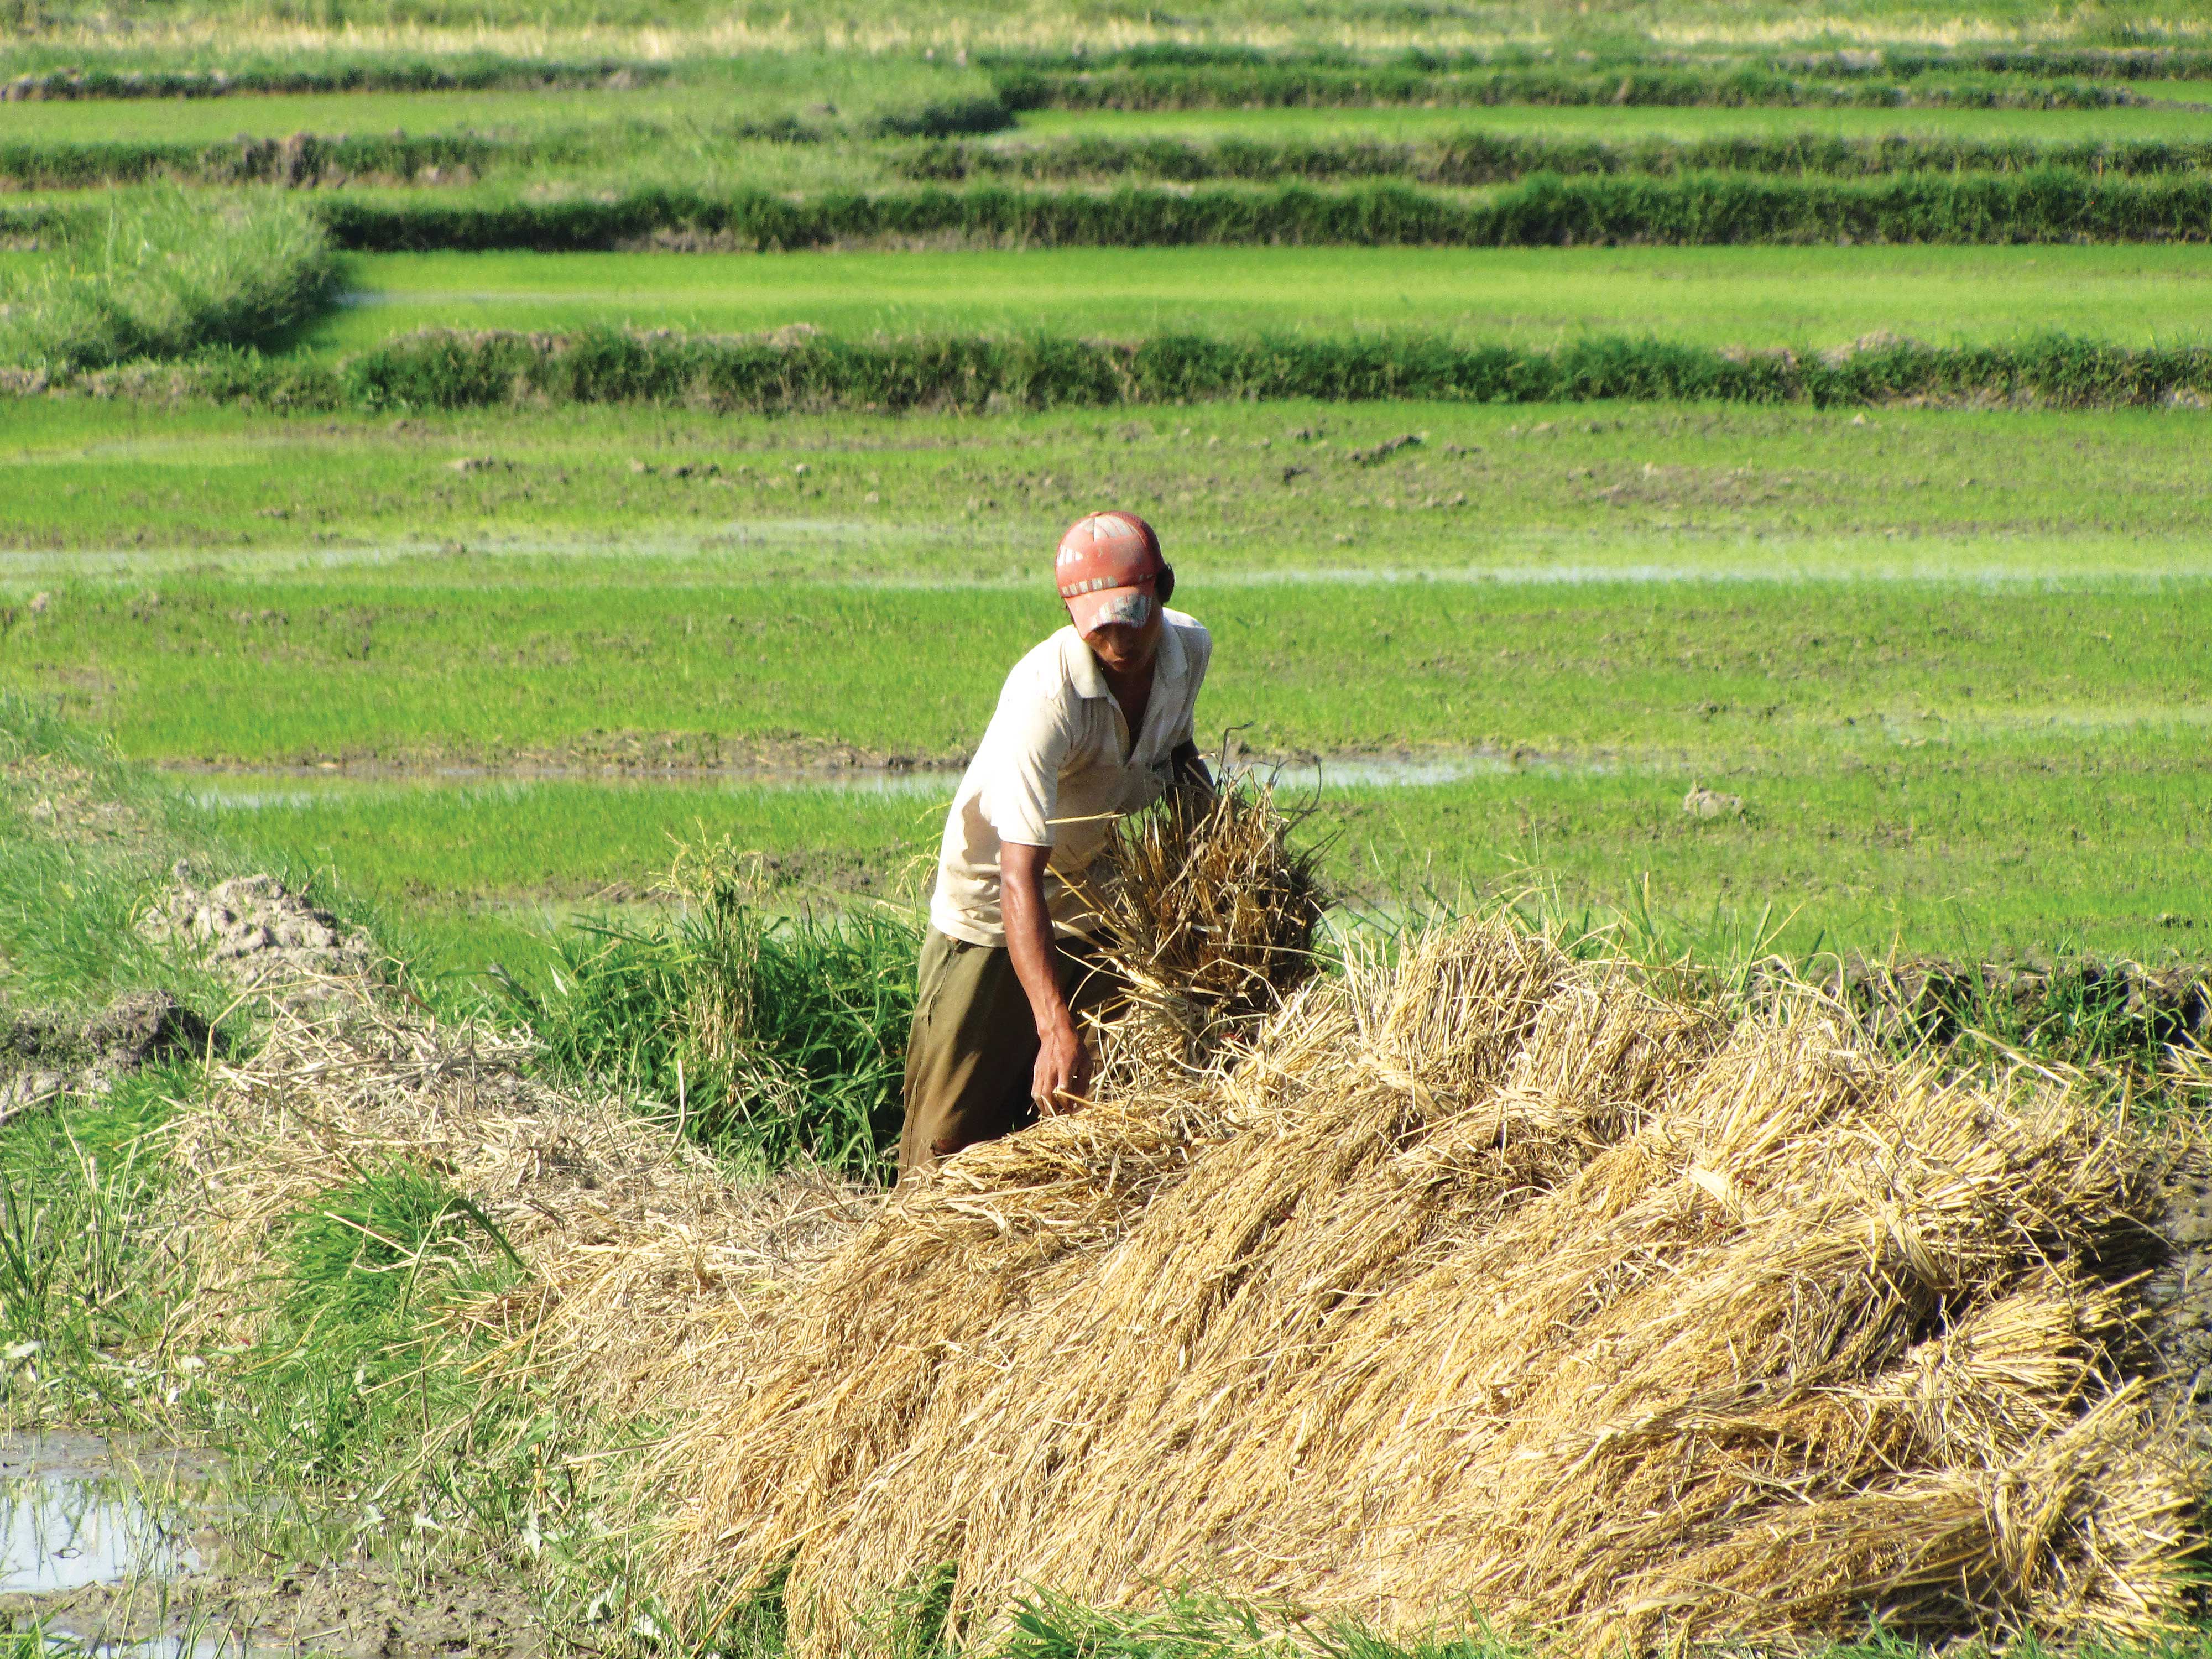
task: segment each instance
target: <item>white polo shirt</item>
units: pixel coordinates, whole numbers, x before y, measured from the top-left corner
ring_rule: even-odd
[[[1211,635],[1194,618],[1164,607],[1165,623],[1144,720],[1133,743],[1097,659],[1072,627],[1064,627],[1024,657],[1012,671],[947,817],[930,915],[933,926],[951,937],[983,946],[1003,946],[1000,858],[1002,842],[1050,848],[1044,891],[1057,933],[1087,934],[1097,921],[1066,884],[1087,872],[1105,846],[1115,819],[1157,801],[1170,781],[1172,751],[1194,738],[1194,705],[1210,659]]]

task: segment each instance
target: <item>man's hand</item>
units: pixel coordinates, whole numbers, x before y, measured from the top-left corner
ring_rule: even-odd
[[[1051,1116],[1073,1109],[1088,1088],[1092,1064],[1089,1046],[1071,1018],[1063,1017],[1048,1029],[1040,1030],[1041,1047],[1033,1075],[1032,1098],[1041,1116]]]
[[[1040,1050],[1033,1073],[1032,1098],[1041,1115],[1052,1115],[1072,1109],[1089,1085],[1092,1062],[1089,1047],[1076,1025],[1059,982],[1056,949],[1044,892],[1044,876],[1051,848],[1008,842],[1002,845],[1000,860],[1002,915],[1010,957],[1030,1001],[1040,1041]]]

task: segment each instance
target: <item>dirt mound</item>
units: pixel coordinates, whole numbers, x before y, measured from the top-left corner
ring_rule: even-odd
[[[89,1018],[42,1010],[0,1012],[0,1121],[68,1094],[105,1094],[121,1076],[159,1057],[204,1052],[210,1035],[206,1021],[167,993],[155,991],[129,994]]]
[[[295,1005],[361,994],[380,957],[366,933],[345,929],[337,917],[289,890],[274,876],[261,874],[231,878],[204,890],[191,884],[188,868],[179,866],[174,889],[142,924],[147,936],[159,942],[178,942],[194,951],[202,964],[247,988]]]

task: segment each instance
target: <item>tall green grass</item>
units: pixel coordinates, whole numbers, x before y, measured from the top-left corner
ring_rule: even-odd
[[[38,210],[31,216],[52,243],[44,258],[0,272],[0,363],[61,375],[143,359],[174,360],[209,348],[269,343],[308,319],[335,295],[337,272],[322,228],[295,199],[272,193],[210,199],[171,189],[112,196],[96,209],[61,218]]]
[[[175,798],[121,759],[103,736],[58,717],[48,700],[0,690],[0,1000],[95,1006],[124,991],[154,987],[171,991],[213,1018],[227,1000],[210,975],[176,952],[154,945],[137,927],[169,863],[183,848],[173,832]],[[55,825],[88,809],[90,826]]]
[[[2136,95],[2122,88],[2087,79],[1943,70],[1909,75],[1811,76],[1751,63],[1676,66],[1641,61],[1603,69],[1570,64],[1438,70],[1408,62],[1376,65],[1263,60],[1196,64],[1126,62],[1107,69],[1003,69],[998,71],[999,94],[1012,108],[1181,109],[1264,106],[1352,106],[1407,103],[1462,105],[1535,104],[1646,106],[2102,108],[2132,103]]]
[[[1728,134],[1688,140],[1651,136],[1629,143],[1495,130],[1467,130],[1419,143],[1393,143],[1370,140],[1268,140],[1227,137],[1207,143],[1168,137],[1125,139],[1084,135],[1015,146],[939,141],[895,153],[891,169],[917,181],[956,182],[987,178],[1047,181],[1133,177],[1192,183],[1225,179],[1265,182],[1394,178],[1433,185],[1469,187],[1514,181],[1536,174],[1670,175],[1705,171],[1855,178],[1919,173],[2023,173],[2053,167],[2118,177],[2193,173],[2212,168],[2212,142],[2084,140],[2060,143],[1896,133],[1856,137],[1828,133]],[[0,169],[12,165],[0,149]]]
[[[1205,399],[1425,399],[1488,403],[1580,402],[1605,399],[1731,401],[1839,406],[1912,398],[2026,400],[2068,407],[2154,405],[2212,385],[2212,353],[2198,348],[2131,349],[2057,335],[2005,345],[1940,347],[1896,340],[1832,356],[1733,352],[1650,339],[1592,337],[1547,351],[1415,335],[1318,337],[1164,335],[1127,344],[1043,335],[846,340],[819,335],[793,343],[597,330],[567,336],[426,330],[359,355],[342,370],[344,399],[366,409],[448,409],[541,403],[655,402],[726,410],[1049,408],[1161,404]]]
[[[197,1086],[198,1066],[180,1062],[121,1079],[105,1099],[68,1102],[0,1125],[0,1413],[24,1421],[47,1412],[67,1415],[131,1409],[128,1374],[105,1362],[112,1352],[158,1328],[163,1308],[150,1268],[155,1244],[144,1219],[172,1177],[162,1132],[172,1095]]]
[[[312,204],[338,247],[362,252],[517,249],[583,252],[653,243],[775,251],[895,239],[952,237],[990,245],[1164,246],[1203,243],[1498,247],[1637,243],[1680,245],[1856,241],[1973,244],[2082,240],[2203,240],[2212,234],[2212,179],[2195,173],[2121,179],[2048,166],[2021,173],[1910,173],[1867,180],[1705,173],[1663,177],[1538,175],[1489,194],[1468,195],[1382,183],[1323,190],[1301,185],[1179,190],[1127,185],[1108,193],[997,186],[881,192],[827,191],[797,198],[761,190],[720,193],[679,186],[646,186],[618,194],[545,199],[507,195],[325,195]]]
[[[800,1159],[859,1176],[880,1175],[899,1132],[903,1049],[912,1015],[919,928],[895,913],[862,908],[836,918],[778,917],[758,908],[758,874],[726,844],[686,853],[672,889],[681,905],[672,918],[635,926],[584,922],[556,934],[538,984],[504,976],[510,1007],[538,1032],[556,1064],[574,1074],[613,1079],[675,1108],[679,1128],[721,1156],[756,1169],[776,1169]]]

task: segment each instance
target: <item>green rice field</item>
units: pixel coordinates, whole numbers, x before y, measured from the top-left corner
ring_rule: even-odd
[[[1157,521],[1219,647],[1203,723],[1261,762],[1316,755],[1338,882],[1364,902],[1548,883],[1570,908],[1654,901],[1684,915],[1787,913],[1788,941],[2160,952],[2186,943],[2212,820],[2201,757],[2212,716],[2206,509],[2190,416],[1716,410],[1224,405],[1116,423],[1065,416],[736,419],[620,410],[343,422],[60,404],[25,428],[10,474],[21,503],[0,683],[53,698],[211,803],[227,833],[434,919],[460,961],[517,950],[515,927],[648,894],[676,836],[724,835],[776,860],[781,895],[909,896],[947,785],[1012,659],[1055,621],[1034,574],[1060,525],[1103,499],[1134,505]],[[1686,819],[1678,799],[1698,780],[1746,798],[1742,820]],[[1427,440],[1370,465],[1349,456],[1413,427]],[[2064,880],[2014,889],[2007,872],[2049,862]]]
[[[1154,515],[1193,574],[1243,581],[1427,572],[1567,585],[1593,574],[1656,580],[1942,577],[1962,581],[2211,574],[2212,506],[2201,489],[2202,434],[2186,412],[1821,411],[1638,405],[1554,409],[1427,404],[1217,404],[1113,419],[1092,414],[737,418],[613,407],[401,417],[272,417],[228,408],[153,411],[132,403],[49,400],[18,406],[4,465],[12,517],[0,531],[0,574],[19,596],[76,573],[110,580],[199,568],[239,577],[461,558],[471,580],[559,586],[587,560],[682,586],[727,578],[1024,584],[1063,524],[1105,498]],[[1410,431],[1426,440],[1368,465],[1357,457]]]
[[[1066,328],[1128,335],[1177,330],[1417,330],[1541,345],[1580,333],[1645,334],[1712,344],[1830,346],[1884,330],[1942,343],[2063,331],[2136,343],[2212,337],[2212,263],[2195,246],[1491,250],[1231,247],[753,254],[436,253],[353,256],[346,262],[349,300],[306,333],[311,350],[349,351],[417,325],[558,329],[598,325],[737,331],[804,322],[836,333]]]

